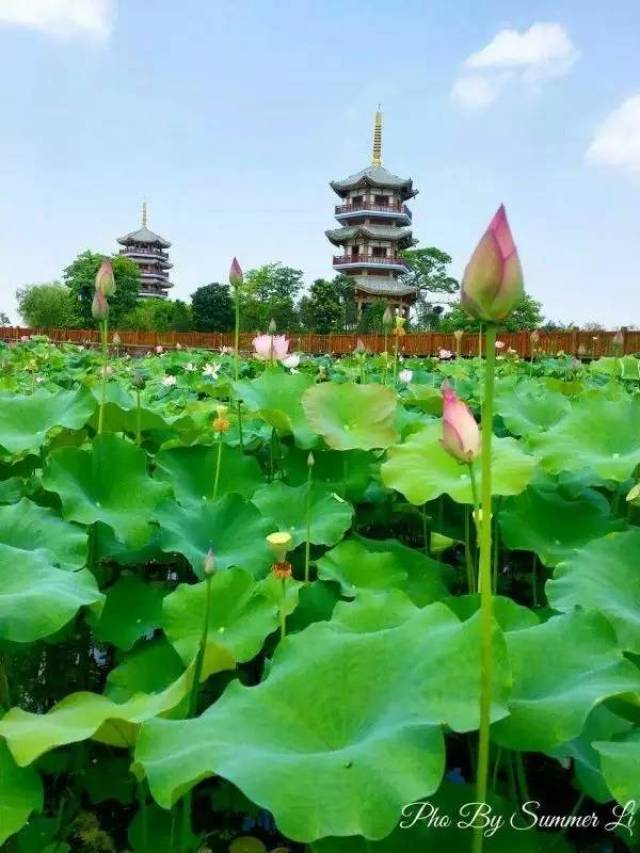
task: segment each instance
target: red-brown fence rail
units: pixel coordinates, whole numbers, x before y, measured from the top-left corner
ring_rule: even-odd
[[[640,331],[622,331],[622,343],[614,342],[615,331],[601,331],[597,332],[574,330],[559,332],[539,332],[538,341],[532,341],[530,332],[501,333],[498,339],[504,343],[503,352],[514,350],[520,357],[529,358],[534,348],[536,355],[555,355],[559,353],[585,358],[596,358],[607,355],[640,353]],[[215,350],[234,345],[234,333],[166,332],[147,332],[117,330],[121,348],[133,351],[148,351],[160,346],[168,350],[177,346]],[[360,339],[368,350],[374,353],[384,352],[385,338],[383,334],[306,334],[291,333],[290,337],[290,350],[313,354],[326,353],[340,355],[353,351]],[[33,335],[45,335],[55,342],[65,342],[94,346],[100,342],[98,330],[5,327],[0,329],[0,340],[14,342]],[[405,355],[436,355],[443,349],[456,353],[456,341],[454,335],[437,332],[410,333],[400,338],[400,348]],[[460,353],[466,356],[478,355],[479,337],[476,333],[465,333],[460,342]],[[240,348],[248,352],[252,349],[253,333],[241,333]],[[394,338],[389,334],[388,345],[390,349],[394,346]],[[108,334],[112,340],[115,329]]]

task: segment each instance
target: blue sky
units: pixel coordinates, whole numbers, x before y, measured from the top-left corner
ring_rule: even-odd
[[[421,194],[414,201],[414,232],[421,246],[436,245],[454,256],[453,273],[458,275],[499,203],[504,200],[521,255],[528,292],[543,302],[546,317],[580,322],[598,321],[610,327],[640,323],[640,61],[640,4],[633,0],[612,3],[450,0],[232,0],[0,0],[0,308],[16,317],[13,293],[19,285],[58,278],[63,267],[81,250],[114,251],[116,237],[138,226],[141,199],[148,198],[150,226],[173,242],[175,297],[186,298],[199,284],[225,279],[233,254],[245,268],[276,260],[304,269],[306,281],[331,274],[332,248],[322,232],[332,225],[334,198],[327,181],[350,174],[369,164],[373,115],[379,101],[384,109],[384,165],[399,175],[412,177]]]

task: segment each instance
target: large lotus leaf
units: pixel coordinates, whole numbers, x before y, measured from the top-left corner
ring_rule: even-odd
[[[261,584],[257,584],[249,573],[241,569],[232,569],[217,574],[212,578],[207,645],[222,646],[230,652],[236,661],[243,662],[250,660],[259,652],[267,635],[278,627],[278,607],[271,597],[263,593]],[[194,585],[182,584],[165,599],[163,625],[167,637],[185,662],[192,660],[196,653],[202,634],[205,611],[206,593],[206,581]]]
[[[359,450],[346,451],[314,450],[313,482],[321,484],[353,503],[362,501],[379,465],[371,452]],[[298,486],[306,482],[308,475],[308,452],[297,448],[290,448],[283,462],[284,478],[288,484]]]
[[[540,625],[505,634],[513,671],[513,692],[509,702],[510,715],[494,725],[492,735],[495,742],[510,748],[525,751],[548,751],[579,735],[590,712],[599,703],[612,695],[640,690],[640,670],[622,656],[612,628],[600,613],[577,611],[552,618]]]
[[[163,592],[157,584],[145,583],[134,575],[124,575],[106,591],[105,603],[98,619],[94,621],[93,627],[96,638],[101,641],[110,643],[125,651],[131,648],[144,635],[153,631],[161,625]]]
[[[557,610],[564,611],[570,610],[575,606],[597,610],[604,614],[616,631],[620,647],[640,654],[640,529],[636,528],[626,532],[612,534],[588,543],[556,568],[553,580],[547,582],[546,589],[550,604]]]
[[[0,507],[0,542],[17,549],[42,552],[49,561],[63,568],[74,570],[82,567],[86,564],[87,550],[87,533],[84,529],[64,521],[50,508],[40,506],[23,497],[17,504]]]
[[[517,603],[508,597],[496,595],[493,600],[493,612],[494,618],[504,633],[531,627],[539,624],[540,620],[535,612]],[[480,608],[480,594],[466,594],[443,599],[443,603],[451,609],[460,619],[465,620],[474,615]]]
[[[515,385],[503,383],[498,383],[496,398],[496,411],[503,419],[510,432],[517,436],[527,436],[547,430],[560,421],[571,410],[571,403],[563,394],[546,388],[537,381],[525,380]]]
[[[179,447],[161,451],[156,457],[155,464],[154,478],[161,481],[171,483],[177,501],[184,505],[190,502],[200,502],[213,497],[218,451],[218,447],[197,445],[189,447]],[[233,492],[249,498],[258,487],[264,483],[264,478],[255,457],[244,454],[240,448],[234,448],[223,445],[220,460],[220,470],[217,497]]]
[[[606,705],[597,705],[589,716],[583,730],[578,737],[552,751],[552,755],[557,758],[571,758],[576,780],[581,791],[597,802],[602,803],[608,802],[612,796],[602,774],[600,756],[593,744],[597,741],[609,740],[629,732],[633,724],[611,712]]]
[[[58,390],[52,393],[44,389],[39,389],[29,396],[14,394],[0,396],[0,447],[13,454],[36,453],[46,441],[50,431],[58,426],[77,431],[87,423],[96,405],[94,398],[85,390]]]
[[[632,810],[636,811],[640,802],[640,729],[636,728],[618,740],[606,741],[596,741],[593,745],[600,756],[601,771],[606,782],[615,799],[622,805],[632,803]]]
[[[593,393],[582,398],[574,404],[572,410],[566,417],[547,432],[530,436],[529,441],[546,469],[554,473],[584,469],[590,469],[598,476],[622,482],[629,478],[634,469],[640,462],[640,442],[638,438],[638,425],[640,421],[640,397],[623,397],[611,400]]]
[[[8,838],[22,828],[28,820],[31,812],[41,810],[43,806],[43,789],[41,780],[35,769],[18,767],[5,744],[0,741],[0,845],[3,845]]]
[[[442,853],[471,853],[473,828],[469,826],[475,810],[476,797],[473,785],[445,781],[434,795],[405,804],[399,818],[399,824],[389,836],[379,841],[371,842],[361,837],[321,839],[311,845],[312,853]],[[495,821],[502,819],[501,828],[483,839],[483,849],[492,853],[540,853],[547,850],[557,853],[572,853],[572,848],[558,835],[538,833],[535,829],[523,831],[511,826],[510,816],[521,817],[521,825],[528,825],[532,818],[520,812],[520,805],[489,792],[486,801],[491,811],[490,815]],[[449,817],[449,826],[438,824],[437,818]],[[479,825],[490,816],[476,818]]]
[[[255,803],[272,812],[281,831],[293,840],[311,841],[327,835],[360,835],[380,839],[393,830],[404,804],[438,789],[445,763],[441,724],[459,731],[471,730],[478,725],[479,673],[479,619],[462,623],[445,607],[437,603],[420,610],[414,607],[402,624],[374,629],[368,600],[362,604],[344,604],[343,608],[362,608],[367,629],[337,621],[316,623],[279,643],[267,678],[256,687],[245,687],[235,680],[201,717],[186,721],[151,721],[141,732],[135,759],[145,768],[152,794],[159,804],[167,808],[198,781],[214,773],[228,779]],[[509,679],[502,637],[494,634],[494,717],[503,715]]]
[[[340,384],[324,383],[313,386],[303,393],[302,403],[308,422],[315,431],[320,434],[331,448],[338,450],[367,450],[390,447],[398,438],[395,423],[397,396],[391,389],[378,384],[360,385],[349,383]]]
[[[185,670],[185,665],[173,647],[163,634],[158,634],[148,641],[140,642],[128,653],[123,657],[122,661],[109,672],[104,693],[116,703],[123,703],[139,693],[153,694],[163,691],[180,678]]]
[[[593,373],[619,377],[624,380],[633,381],[640,381],[640,360],[631,355],[621,357],[605,357],[601,358],[596,361],[591,362],[590,369]]]
[[[287,531],[291,534],[294,548],[307,540],[307,501],[309,501],[310,524],[309,529],[309,540],[312,544],[330,546],[339,542],[352,523],[353,515],[353,506],[324,486],[312,482],[310,490],[307,484],[296,487],[289,486],[279,481],[266,485],[255,493],[252,499],[264,517],[270,519],[279,530]]]
[[[300,446],[308,448],[314,445],[317,440],[315,433],[311,431],[305,417],[301,402],[302,395],[314,382],[313,376],[304,373],[286,374],[276,369],[267,368],[258,378],[251,380],[243,380],[233,383],[235,395],[246,404],[250,411],[255,412],[272,427],[285,434],[292,433]]]
[[[530,550],[537,554],[543,564],[547,566],[554,566],[593,539],[624,527],[625,521],[612,515],[609,503],[603,495],[594,489],[586,489],[577,496],[566,495],[556,486],[539,486],[531,485],[521,495],[505,499],[500,508],[499,520],[505,545],[510,549]]]
[[[160,540],[163,551],[182,553],[190,563],[197,576],[202,577],[204,560],[210,548],[214,553],[216,569],[223,570],[235,565],[244,568],[257,577],[263,575],[273,561],[273,556],[267,546],[265,536],[274,530],[274,525],[262,516],[255,505],[234,494],[229,494],[214,502],[208,501],[183,507],[173,501],[166,502],[156,511],[155,516],[161,527]]]
[[[32,642],[55,633],[74,617],[81,607],[101,602],[103,598],[91,573],[85,569],[73,572],[53,566],[44,551],[26,551],[0,543],[0,637],[18,643]]]
[[[125,432],[135,434],[139,425],[142,432],[150,430],[166,430],[170,425],[172,418],[166,419],[156,410],[150,410],[143,401],[138,414],[137,398],[116,382],[110,380],[106,387],[106,400],[103,413],[103,431],[117,433]],[[102,389],[100,384],[91,387],[92,392],[97,401],[101,400]],[[99,412],[95,411],[91,420],[92,428],[97,429]]]
[[[194,663],[168,687],[160,692],[151,694],[138,693],[123,703],[116,703],[106,696],[88,692],[71,693],[44,714],[31,713],[14,706],[0,721],[0,737],[5,738],[17,765],[26,766],[51,749],[92,738],[111,746],[131,748],[135,743],[141,723],[155,716],[166,714],[179,705],[191,690],[195,667]],[[208,650],[205,656],[202,673],[203,680],[213,673],[233,668],[236,663],[224,649]]]
[[[105,434],[96,436],[89,449],[67,448],[56,451],[50,455],[43,476],[44,487],[60,496],[64,518],[88,525],[99,522],[109,525],[122,542],[132,548],[140,548],[149,541],[152,531],[150,516],[157,505],[170,492],[169,485],[153,481],[147,474],[145,452],[134,444],[118,436]]]
[[[388,458],[381,468],[382,479],[386,486],[402,493],[412,504],[421,505],[446,493],[459,503],[474,503],[468,466],[461,464],[447,453],[441,445],[442,426],[440,421],[435,421],[411,436],[403,443],[388,450]],[[523,451],[519,443],[513,438],[493,437],[492,444],[492,494],[497,495],[515,495],[523,491],[532,477],[536,462],[534,458]],[[481,487],[480,463],[475,462],[475,473],[479,490]]]
[[[342,594],[353,597],[361,589],[386,589],[392,587],[404,590],[419,607],[441,599],[449,594],[446,584],[447,567],[408,547],[395,540],[376,540],[357,537],[345,540],[317,560],[318,576],[324,580],[333,580],[340,584]]]

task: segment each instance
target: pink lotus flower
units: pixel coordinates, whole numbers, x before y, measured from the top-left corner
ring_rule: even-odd
[[[155,352],[159,355],[163,353],[163,348],[161,345],[157,345],[155,348]]]
[[[453,353],[447,349],[443,348],[442,347],[439,351],[438,355],[441,360],[447,360],[452,358],[453,357]]]
[[[102,263],[96,275],[95,284],[96,292],[100,292],[105,297],[115,294],[116,287],[112,264],[110,260],[105,258]]]
[[[243,282],[243,272],[238,261],[236,257],[234,257],[229,271],[229,283],[233,286],[237,286]]]
[[[498,322],[508,317],[524,294],[522,269],[503,205],[501,205],[475,250],[464,272],[462,284],[462,302],[469,315],[487,322]]]
[[[293,353],[282,360],[282,364],[289,369],[294,370],[299,366],[301,359],[299,354]]]
[[[442,387],[443,405],[443,429],[442,446],[448,453],[460,462],[470,463],[479,456],[481,449],[481,436],[479,428],[471,412],[465,403],[457,397],[456,392],[446,383]]]
[[[499,350],[503,349],[505,347],[505,343],[503,341],[499,340],[497,342],[496,340],[495,347],[498,351]]]
[[[252,342],[256,357],[261,360],[270,361],[282,361],[287,357],[288,353],[289,342],[285,335],[274,335],[262,334],[255,337]]]

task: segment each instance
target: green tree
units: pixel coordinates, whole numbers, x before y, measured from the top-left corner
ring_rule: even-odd
[[[324,279],[316,279],[311,286],[308,294],[302,297],[298,308],[300,320],[305,329],[323,334],[335,331],[340,327],[343,316],[343,307],[341,301],[340,294],[333,283]]]
[[[340,325],[342,329],[351,331],[355,329],[357,324],[357,304],[356,304],[354,283],[352,278],[343,274],[339,274],[335,276],[332,284],[339,296],[342,309],[342,316],[340,321]]]
[[[194,330],[205,332],[209,331],[224,332],[232,330],[235,322],[234,307],[229,284],[212,283],[199,287],[191,296],[191,309]]]
[[[296,300],[303,286],[302,271],[289,267],[278,262],[267,264],[247,272],[243,286],[241,309],[241,323],[244,330],[249,331],[266,330],[271,320],[275,320],[278,330],[283,331],[294,329],[298,327],[298,317],[296,309]]]
[[[383,331],[383,316],[388,304],[381,300],[365,306],[357,326],[357,331],[364,334],[369,333],[378,334]]]
[[[91,312],[91,305],[95,291],[95,276],[105,256],[87,250],[79,255],[63,272],[63,279],[70,290],[75,312],[81,326],[90,327],[95,324]],[[139,286],[139,271],[137,265],[128,258],[117,254],[111,258],[116,286],[116,293],[109,298],[110,313],[109,324],[111,328],[116,328],[125,316],[135,309],[138,300]]]
[[[445,252],[433,246],[421,249],[406,250],[401,253],[408,265],[408,272],[401,277],[402,283],[416,288],[417,293],[416,306],[418,325],[427,328],[433,328],[438,326],[438,313],[433,310],[434,297],[455,293],[459,288],[459,282],[449,274],[447,268],[453,259]]]
[[[543,323],[542,306],[540,302],[525,294],[510,316],[500,327],[506,331],[513,332],[524,330],[533,330],[539,328]],[[461,303],[456,303],[451,310],[442,319],[440,326],[441,330],[447,332],[452,332],[458,329],[465,331],[478,331],[481,322],[468,315]]]
[[[189,306],[180,300],[172,301],[159,298],[148,298],[139,301],[135,308],[121,319],[119,328],[128,329],[133,329],[141,331],[155,331],[159,332],[172,331],[189,331],[193,326]]]
[[[16,291],[19,312],[25,323],[31,327],[66,328],[78,324],[74,312],[74,304],[70,288],[57,281],[47,283],[28,285]]]

